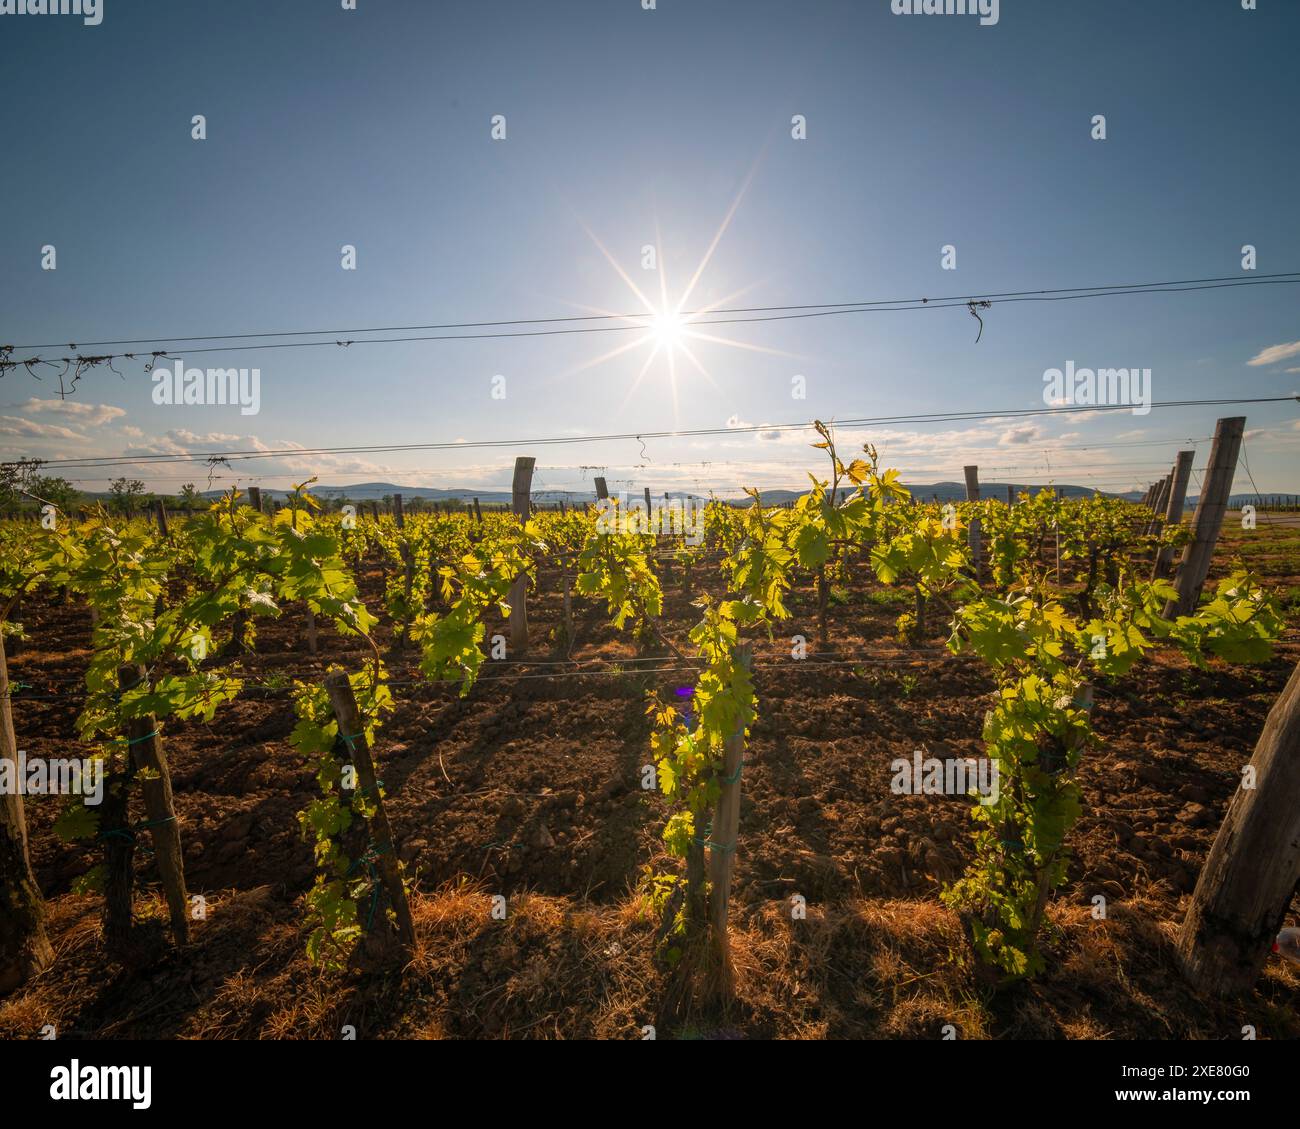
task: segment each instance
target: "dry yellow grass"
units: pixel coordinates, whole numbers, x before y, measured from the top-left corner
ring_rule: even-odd
[[[418,943],[404,969],[326,975],[307,966],[301,917],[278,906],[267,888],[209,898],[209,919],[196,925],[190,950],[173,958],[164,950],[147,969],[114,968],[107,983],[87,970],[103,968],[97,898],[63,897],[52,902],[51,930],[59,959],[24,991],[0,1002],[0,1037],[35,1038],[51,1023],[62,1036],[339,1039],[349,1024],[360,1038],[640,1038],[649,1024],[660,1038],[898,1038],[927,1040],[991,1038],[1228,1037],[1249,1021],[1266,1037],[1300,1036],[1293,1005],[1300,976],[1273,962],[1252,999],[1227,1005],[1198,1000],[1180,980],[1170,958],[1176,922],[1159,920],[1156,900],[1111,903],[1106,920],[1095,920],[1089,907],[1058,902],[1049,913],[1049,971],[1042,978],[995,995],[982,988],[958,917],[931,899],[853,900],[808,907],[806,920],[793,920],[785,902],[735,907],[729,941],[735,996],[720,1002],[699,991],[664,1007],[673,998],[674,976],[653,959],[653,927],[639,897],[602,905],[532,893],[511,897],[504,921],[491,918],[491,893],[480,884],[460,883],[414,897],[412,907]]]

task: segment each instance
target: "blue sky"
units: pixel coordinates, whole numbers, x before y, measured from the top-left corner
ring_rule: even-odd
[[[1253,13],[1234,0],[1002,0],[996,26],[965,16],[893,16],[888,0],[696,0],[500,3],[398,0],[189,3],[107,0],[99,27],[65,16],[0,16],[0,131],[11,157],[0,222],[0,340],[16,344],[561,317],[644,308],[594,240],[657,302],[661,275],[641,268],[641,247],[658,243],[670,298],[676,300],[732,214],[686,305],[772,306],[1243,275],[1241,246],[1258,248],[1258,274],[1300,270],[1299,4],[1263,0]],[[686,340],[699,365],[646,344],[591,364],[641,332],[175,355],[190,365],[260,367],[261,412],[220,405],[155,406],[142,361],[91,370],[66,402],[19,369],[0,380],[0,457],[46,457],[470,441],[453,451],[306,456],[238,462],[237,480],[275,487],[312,472],[329,484],[381,479],[424,486],[505,486],[514,453],[538,456],[537,486],[582,489],[599,465],[611,480],[661,488],[799,486],[817,458],[800,432],[482,450],[472,440],[587,435],[946,411],[1042,408],[1043,371],[1064,365],[1151,368],[1154,400],[1289,395],[1300,389],[1300,287],[1265,287],[992,307],[982,334],[963,308],[721,326],[707,332],[741,344]],[[844,429],[846,448],[869,439],[918,482],[957,477],[972,462],[986,479],[1075,482],[1122,490],[1159,477],[1188,439],[1206,440],[1218,415],[1247,414],[1249,466],[1261,491],[1299,491],[1297,403]],[[125,468],[160,490],[208,478],[197,464]],[[120,470],[67,471],[91,490]],[[1107,141],[1090,139],[1092,115],[1107,116]],[[191,140],[192,115],[206,115],[208,140]],[[357,271],[340,269],[342,245],[357,247]],[[57,247],[57,271],[41,270],[43,245]],[[941,270],[940,248],[956,246],[957,270]],[[492,115],[506,115],[506,140],[490,139]],[[807,140],[790,138],[794,114],[807,118]],[[793,375],[806,378],[807,399],[791,399]]]

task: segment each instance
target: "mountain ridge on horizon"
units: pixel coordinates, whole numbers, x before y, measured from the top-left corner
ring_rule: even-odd
[[[469,502],[477,498],[481,504],[509,504],[512,492],[499,488],[444,488],[409,486],[381,480],[343,485],[316,485],[311,492],[322,499],[346,498],[351,501],[378,501],[387,496],[399,494],[406,500],[446,501],[455,500]],[[1062,497],[1085,497],[1094,494],[1094,488],[1063,483],[1050,487],[1039,484],[1030,485],[997,481],[981,484],[981,495],[986,498],[1004,498],[1009,484],[1017,495],[1026,490],[1035,493],[1054,488]],[[914,496],[925,500],[960,501],[966,499],[965,483],[945,481],[925,484],[905,484]],[[594,484],[589,491],[540,489],[531,492],[534,502],[586,502],[595,500]],[[741,489],[726,494],[677,489],[657,492],[652,487],[651,498],[658,503],[666,496],[671,500],[714,496],[723,501],[738,501],[746,497]],[[764,501],[782,503],[801,497],[804,492],[788,489],[761,491]],[[644,492],[644,484],[633,487],[610,488],[612,497],[626,493],[630,499],[640,499]],[[264,487],[262,494],[282,501],[290,492],[278,488]],[[1115,493],[1102,490],[1103,496],[1141,500],[1141,491]],[[208,490],[200,493],[205,498],[218,498],[224,491]]]

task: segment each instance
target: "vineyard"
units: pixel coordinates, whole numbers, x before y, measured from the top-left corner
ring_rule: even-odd
[[[573,1037],[908,1036],[1233,1037],[1246,1022],[1295,1038],[1297,973],[1267,952],[1271,935],[1221,924],[1237,886],[1196,884],[1231,799],[1243,843],[1265,843],[1242,773],[1294,665],[1300,538],[1295,521],[1226,522],[1210,481],[1191,523],[1169,504],[1173,475],[1148,505],[1041,493],[944,505],[913,498],[870,446],[848,456],[820,423],[808,492],[792,504],[653,508],[602,497],[584,510],[531,505],[532,458],[517,460],[513,512],[324,511],[303,482],[280,508],[233,489],[205,512],[128,517],[43,506],[40,519],[0,524],[2,753],[14,763],[65,761],[81,795],[32,780],[3,807],[0,1035],[36,1038],[45,1026],[89,1037],[333,1037],[348,1023],[370,1036]],[[1274,920],[1286,912],[1291,889],[1254,893]]]

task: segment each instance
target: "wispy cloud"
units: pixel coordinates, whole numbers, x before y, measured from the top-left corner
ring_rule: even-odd
[[[1300,340],[1295,342],[1279,344],[1263,349],[1246,363],[1251,366],[1265,366],[1279,363],[1292,357],[1300,356]]]
[[[26,402],[19,406],[18,410],[28,415],[52,415],[61,417],[73,423],[91,426],[101,426],[126,416],[126,410],[115,406],[71,400],[29,398]]]
[[[83,440],[84,436],[65,427],[40,423],[11,416],[0,416],[0,435],[33,439],[62,439]]]
[[[1034,425],[1021,425],[1005,429],[998,440],[999,446],[1016,446],[1029,444],[1038,441],[1043,435],[1042,429]]]

